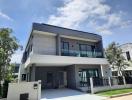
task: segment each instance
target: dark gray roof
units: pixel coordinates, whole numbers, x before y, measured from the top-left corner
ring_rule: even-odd
[[[72,36],[88,39],[100,40],[103,38],[101,36],[93,33],[85,32],[71,29],[60,27],[46,24],[34,23],[33,24],[33,30],[43,31],[44,32],[48,32],[56,34],[64,35],[68,36]]]

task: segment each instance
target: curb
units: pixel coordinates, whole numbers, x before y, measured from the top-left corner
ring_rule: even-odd
[[[130,93],[126,93],[117,95],[110,96],[109,98],[113,98],[118,97],[130,95],[132,94],[132,92],[128,92]]]

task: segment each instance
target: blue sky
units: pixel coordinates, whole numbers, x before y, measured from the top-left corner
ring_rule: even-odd
[[[46,23],[64,27],[80,30],[84,31],[91,32],[102,35],[103,39],[104,47],[108,46],[107,45],[113,41],[117,42],[121,44],[125,43],[132,42],[132,0],[0,0],[0,27],[8,27],[13,29],[13,33],[18,39],[21,45],[25,47],[31,28],[33,22]],[[12,61],[15,62],[20,62],[20,60],[22,53],[23,52],[19,51],[13,56]]]

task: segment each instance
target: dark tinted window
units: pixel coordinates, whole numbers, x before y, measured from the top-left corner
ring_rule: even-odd
[[[22,81],[25,81],[26,79],[26,74],[22,74]]]
[[[93,46],[85,44],[79,44],[79,47],[80,51],[92,51],[90,50],[95,49],[95,46]]]
[[[80,51],[87,51],[87,45],[83,44],[81,44],[79,45],[80,49],[79,47]]]
[[[83,70],[79,72],[79,76],[82,77],[99,77],[99,74],[98,69],[83,69]]]
[[[126,52],[126,56],[128,61],[131,60],[130,53],[128,52],[130,51]]]
[[[15,65],[14,73],[18,73],[19,71],[19,65]]]
[[[65,50],[69,50],[69,43],[67,42],[62,42],[61,44],[61,48]]]
[[[49,72],[47,74],[47,83],[52,83],[53,79],[53,74]]]

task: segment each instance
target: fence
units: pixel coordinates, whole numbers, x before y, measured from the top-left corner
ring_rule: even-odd
[[[125,77],[126,84],[132,84],[132,77]]]
[[[109,90],[114,89],[130,88],[132,88],[132,77],[123,77],[125,76],[121,77],[122,76],[118,77],[108,77],[96,78],[92,78],[91,76],[90,81],[91,93],[96,93],[97,92]]]
[[[109,85],[109,81],[108,78],[92,78],[93,80],[93,86],[97,87],[104,86],[108,86]]]
[[[35,82],[28,82],[14,83],[9,83],[8,92],[7,100],[40,100],[41,98],[41,81],[37,81]]]

